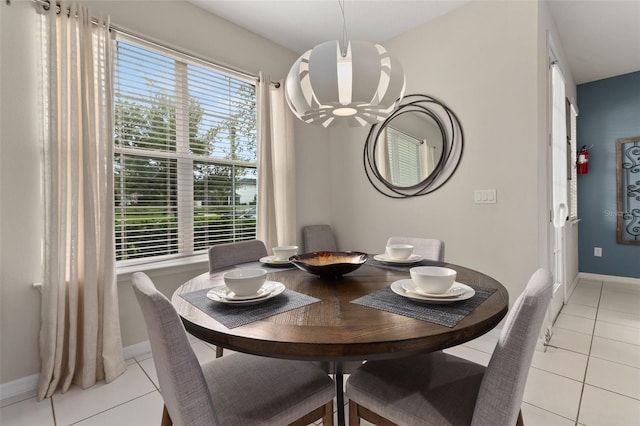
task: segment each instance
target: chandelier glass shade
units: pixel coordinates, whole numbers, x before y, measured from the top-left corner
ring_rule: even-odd
[[[356,127],[381,122],[391,113],[404,95],[405,87],[405,76],[401,65],[380,45],[362,41],[351,41],[346,44],[344,51],[341,51],[339,41],[335,40],[319,44],[305,53],[293,64],[286,79],[285,88],[286,99],[293,113],[306,123],[317,124],[327,127],[339,124],[345,124],[349,127]]]

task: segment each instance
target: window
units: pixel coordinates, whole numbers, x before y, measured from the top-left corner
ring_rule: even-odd
[[[118,261],[137,259],[158,260],[162,257],[199,253],[215,244],[256,238],[257,160],[255,84],[225,74],[213,65],[197,61],[174,52],[119,35],[116,45],[114,65],[114,190],[116,257]]]
[[[424,174],[422,169],[421,150],[422,141],[414,137],[387,125],[386,130],[386,136],[389,162],[389,166],[392,184],[403,187],[412,186],[421,181]]]

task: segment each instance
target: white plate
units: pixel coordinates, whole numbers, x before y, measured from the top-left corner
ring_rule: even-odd
[[[392,258],[385,254],[377,254],[379,255],[374,255],[374,259],[386,263],[393,263],[402,264],[415,263],[423,260],[422,256],[415,254],[413,254],[406,259],[396,259]]]
[[[265,281],[261,288],[255,294],[243,296],[238,296],[225,285],[220,285],[212,288],[210,292],[214,293],[219,297],[223,299],[235,301],[257,299],[266,297],[275,290],[275,284],[269,281]]]
[[[209,299],[220,303],[232,305],[249,305],[258,304],[264,302],[273,298],[282,293],[285,289],[284,284],[278,282],[272,281],[267,281],[267,283],[271,283],[275,286],[274,290],[264,297],[251,299],[247,300],[231,300],[220,297],[214,289],[218,289],[215,287],[207,292],[207,296]],[[223,287],[227,287],[223,285]]]
[[[279,259],[275,256],[268,256],[258,259],[262,263],[276,265],[284,265],[292,263],[287,259],[281,260],[283,259]]]
[[[403,282],[402,286],[404,290],[410,293],[414,293],[419,296],[425,297],[436,298],[456,298],[465,293],[469,291],[474,291],[472,288],[462,283],[456,282],[444,293],[427,293],[417,287],[413,281],[409,279]]]
[[[398,280],[391,284],[391,288],[393,292],[401,296],[406,297],[415,301],[424,303],[439,304],[452,303],[469,299],[475,295],[475,291],[469,286],[470,290],[458,296],[448,298],[423,296],[413,292],[409,292],[403,288],[403,284],[408,285],[407,282],[413,285],[412,279],[404,279],[402,280]]]

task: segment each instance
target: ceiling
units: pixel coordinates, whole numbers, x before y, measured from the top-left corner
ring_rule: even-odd
[[[584,83],[640,70],[640,0],[547,0],[558,29],[560,40],[576,84]],[[339,1],[333,0],[187,0],[200,7],[300,54],[323,41],[342,39],[342,17]],[[348,0],[343,3],[348,39],[361,40],[382,43],[404,32],[445,14],[471,0]]]

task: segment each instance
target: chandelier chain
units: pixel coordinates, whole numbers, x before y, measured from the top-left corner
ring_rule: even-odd
[[[343,58],[346,57],[347,53],[347,37],[346,22],[344,6],[344,0],[341,2],[338,0],[339,6],[340,6],[343,24],[343,37],[341,49],[341,54]]]

